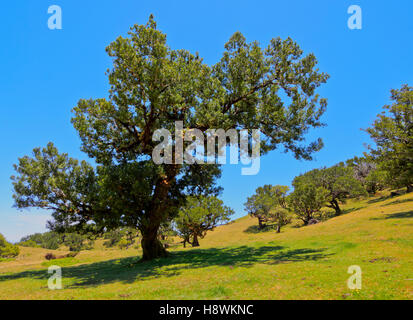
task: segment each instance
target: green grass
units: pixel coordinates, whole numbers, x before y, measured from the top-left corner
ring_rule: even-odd
[[[75,265],[80,263],[82,261],[72,257],[68,257],[66,258],[56,259],[44,262],[40,265],[47,267],[54,265],[57,265],[61,267]]]
[[[46,250],[34,248],[23,248],[20,259],[0,263],[0,299],[246,299],[413,299],[413,194],[390,198],[384,194],[375,198],[347,203],[343,215],[315,225],[298,228],[290,225],[277,234],[270,228],[263,232],[257,232],[255,219],[245,217],[225,226],[218,228],[201,241],[201,247],[184,249],[177,245],[172,248],[168,258],[143,263],[139,263],[140,251],[135,249],[125,250],[106,250],[100,247],[94,250],[82,252],[74,258],[66,258],[45,262],[43,256]],[[63,266],[63,289],[51,291],[47,286],[48,275],[47,268],[50,264]],[[363,271],[362,290],[353,291],[347,288],[348,268],[352,265],[359,265]]]

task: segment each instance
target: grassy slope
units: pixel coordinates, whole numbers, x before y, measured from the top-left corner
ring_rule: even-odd
[[[256,221],[248,217],[242,218],[231,224],[218,228],[201,241],[201,248],[173,248],[169,258],[147,263],[136,263],[137,249],[131,249],[126,251],[97,249],[80,253],[78,257],[47,262],[41,257],[51,250],[23,248],[19,260],[0,262],[0,299],[397,299],[413,299],[413,194],[391,198],[383,197],[348,203],[345,214],[316,225],[301,228],[287,227],[279,235],[272,231],[259,233],[254,232]],[[53,263],[63,267],[63,290],[50,291],[47,287],[47,266]],[[351,265],[359,265],[363,271],[362,289],[358,291],[349,290],[346,285],[349,275],[346,269]]]

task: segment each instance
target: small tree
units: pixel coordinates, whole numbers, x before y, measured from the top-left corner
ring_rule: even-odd
[[[386,187],[386,183],[387,175],[385,171],[381,169],[380,165],[377,165],[374,161],[371,156],[366,155],[365,157],[355,157],[346,161],[347,166],[353,169],[354,174],[354,178],[358,180],[364,187],[367,192],[374,195],[377,191],[382,190]]]
[[[303,183],[295,183],[294,188],[294,192],[289,195],[288,200],[289,207],[293,210],[297,217],[303,221],[304,225],[308,225],[309,221],[314,218],[314,215],[320,212],[321,208],[327,203],[329,195],[329,191],[322,187],[317,187],[313,184]]]
[[[133,245],[138,238],[139,236],[139,232],[135,228],[127,227],[129,228],[125,228],[125,238],[127,242],[127,249]]]
[[[104,246],[108,248],[116,246],[122,239],[123,235],[122,231],[118,228],[107,232],[104,235],[104,239],[106,240],[103,244]]]
[[[134,244],[139,235],[139,234],[136,229],[132,228],[119,228],[109,231],[104,234],[104,239],[106,239],[106,241],[102,244],[106,247],[113,247],[117,245],[119,245],[120,241],[124,240],[122,246],[128,248]]]
[[[276,206],[275,208],[270,211],[269,217],[271,221],[275,223],[276,227],[276,232],[280,234],[281,228],[281,227],[290,223],[291,222],[291,218],[289,210],[285,208],[280,206]]]
[[[122,250],[123,249],[127,249],[129,245],[128,240],[124,238],[122,239],[117,243],[118,247]]]
[[[248,198],[246,203],[244,205],[247,212],[253,217],[257,218],[260,230],[264,228],[267,222],[275,222],[277,225],[277,232],[279,232],[280,228],[288,222],[286,199],[287,193],[289,189],[287,186],[282,186],[278,185],[274,186],[270,185],[265,185],[262,187],[258,187],[254,195]]]
[[[184,238],[184,241],[188,241],[190,236],[192,239],[191,245],[195,247],[199,246],[199,238],[203,238],[208,231],[212,230],[219,225],[229,221],[231,216],[234,212],[231,208],[224,206],[223,201],[213,196],[201,196],[199,197],[193,197],[189,198],[185,206],[181,208],[180,212],[175,220],[176,227],[178,234]]]
[[[63,234],[59,234],[55,232],[48,232],[41,234],[42,247],[48,249],[55,250],[59,248],[59,247],[63,242],[64,235]]]
[[[388,172],[389,184],[395,188],[406,187],[408,192],[413,192],[413,88],[405,85],[399,90],[391,90],[391,100],[395,102],[391,105],[384,106],[384,110],[377,118],[371,127],[366,130],[375,143],[376,147],[370,147],[371,154],[382,169]]]
[[[67,233],[69,234],[64,234],[63,239],[63,244],[67,246],[67,248],[68,246],[70,251],[78,252],[82,250],[89,250],[93,248],[94,241],[90,239],[89,239],[83,235],[75,233]]]
[[[180,218],[179,216],[174,220],[174,224],[177,231],[177,234],[183,239],[182,242],[184,248],[186,248],[186,243],[191,244],[191,240],[192,232],[190,225],[188,223],[184,223],[184,221],[181,216]]]
[[[168,248],[170,245],[171,236],[172,237],[177,235],[175,230],[174,230],[172,225],[172,221],[166,220],[168,221],[163,222],[160,227],[158,233],[160,242],[162,243],[165,248]]]

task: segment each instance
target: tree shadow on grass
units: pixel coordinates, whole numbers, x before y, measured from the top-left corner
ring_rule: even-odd
[[[324,252],[327,249],[311,249],[307,248],[297,249],[289,249],[279,246],[264,246],[255,248],[247,246],[241,246],[233,248],[218,248],[200,249],[185,251],[172,252],[169,257],[147,262],[137,262],[137,257],[124,258],[81,265],[62,268],[62,274],[63,278],[73,278],[74,280],[71,285],[66,285],[65,288],[78,288],[90,286],[97,286],[105,284],[117,282],[132,283],[138,280],[144,280],[156,277],[171,277],[179,275],[185,269],[196,269],[214,266],[243,267],[251,267],[257,263],[274,265],[282,263],[286,263],[306,261],[315,261],[326,258],[331,255]],[[37,270],[35,271],[28,271],[12,274],[0,275],[0,282],[24,278],[35,279],[43,279],[46,283],[50,275],[46,270]]]
[[[269,224],[262,228],[259,227],[259,225],[252,225],[248,227],[248,228],[244,230],[245,233],[249,233],[253,234],[264,233],[272,231],[275,232],[275,225]]]
[[[368,201],[367,202],[367,203],[372,204],[384,201],[389,199],[392,197],[389,195],[387,196],[382,196],[378,198],[372,199]]]
[[[368,206],[361,206],[357,207],[347,208],[342,210],[340,215],[342,215],[346,214],[360,210],[361,210],[367,207]]]
[[[403,212],[400,212],[389,214],[384,215],[383,217],[371,218],[371,220],[381,220],[394,219],[409,218],[413,218],[413,211],[407,211]]]
[[[392,205],[404,203],[408,202],[412,202],[413,200],[413,199],[405,199],[401,200],[397,200],[381,205],[382,207]]]

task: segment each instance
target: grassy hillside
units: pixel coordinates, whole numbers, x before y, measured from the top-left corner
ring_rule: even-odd
[[[22,253],[17,260],[0,262],[0,299],[413,299],[413,194],[390,198],[384,195],[361,201],[348,203],[345,207],[345,214],[316,225],[298,228],[293,225],[283,229],[279,235],[273,231],[257,232],[255,219],[244,217],[228,225],[217,228],[201,241],[201,247],[196,249],[173,246],[170,258],[144,263],[135,263],[140,253],[137,249],[121,250],[98,247],[94,250],[81,252],[78,256],[49,262],[44,259],[44,254],[52,250],[21,248]],[[47,267],[52,264],[63,266],[63,289],[51,291],[47,286]],[[348,269],[352,265],[360,265],[363,273],[361,290],[355,291],[347,289]]]

